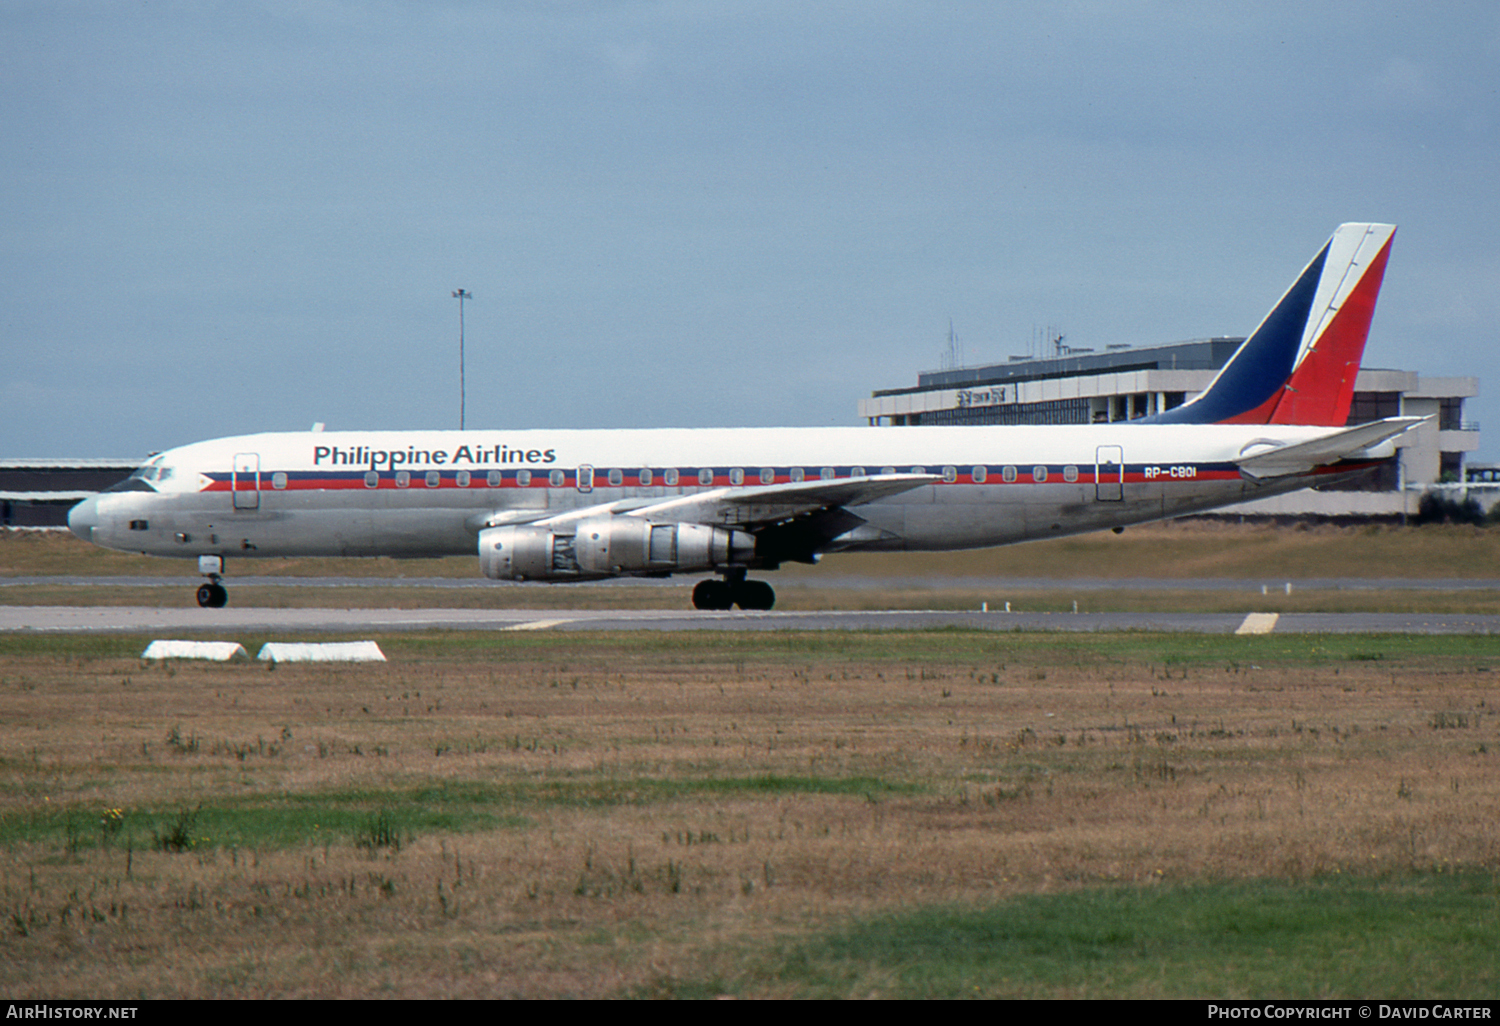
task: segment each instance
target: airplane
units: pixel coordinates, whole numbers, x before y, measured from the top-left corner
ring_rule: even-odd
[[[1340,311],[1373,303],[1393,225],[1344,225],[1204,392],[1176,409],[1136,421],[1060,426],[966,426],[732,429],[323,431],[254,434],[189,444],[154,456],[125,481],[71,509],[68,523],[75,536],[110,549],[199,560],[198,605],[223,607],[225,559],[307,556],[433,557],[477,552],[481,574],[495,580],[560,582],[709,573],[692,591],[696,609],[768,610],[775,604],[774,589],[747,574],[837,551],[936,551],[988,547],[1155,521],[1300,489],[1357,473],[1394,454],[1394,440],[1425,418],[1397,417],[1351,427],[1333,423],[1345,393],[1342,365],[1326,367],[1330,355],[1344,361],[1369,322],[1346,324]],[[1313,424],[1285,424],[1286,416],[1307,417]]]

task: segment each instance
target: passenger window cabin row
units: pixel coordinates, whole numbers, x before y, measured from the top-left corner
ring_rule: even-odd
[[[676,487],[681,483],[681,472],[673,467],[659,472],[646,467],[628,474],[623,469],[611,468],[604,473],[609,487],[651,487],[655,486]],[[514,472],[513,480],[515,487],[530,487],[535,484],[556,488],[568,486],[568,473],[560,468],[543,473],[522,469]],[[502,472],[494,469],[482,474],[459,469],[451,478],[456,487],[501,487],[504,483]],[[976,464],[962,475],[958,467],[949,465],[939,471],[944,482],[957,483],[966,476],[967,483],[984,484],[990,479],[990,467]],[[700,487],[711,487],[717,482],[714,468],[703,468],[688,476]],[[755,472],[755,478],[762,485],[776,484],[779,476],[776,468],[765,467]],[[444,480],[440,471],[430,470],[419,475],[427,488],[439,488]],[[1000,468],[1000,480],[1008,485],[1021,479],[1017,466],[1005,465]],[[1043,464],[1030,468],[1029,479],[1036,484],[1049,481],[1049,468]],[[730,486],[744,486],[747,472],[742,468],[729,468],[727,477]],[[805,482],[810,472],[803,467],[791,467],[784,478],[791,483]],[[402,470],[393,474],[396,488],[411,487],[413,472]],[[816,471],[816,480],[831,481],[840,478],[834,467],[824,467]],[[1077,465],[1067,465],[1062,470],[1063,481],[1077,483],[1079,472]],[[366,488],[378,488],[381,480],[380,472],[368,471],[363,478]],[[272,475],[272,487],[279,490],[287,487],[287,474],[278,472]],[[848,478],[867,477],[867,468],[856,466],[849,468]],[[594,472],[591,468],[582,478],[575,477],[575,483],[591,485]],[[887,466],[876,472],[876,476],[897,474],[897,467]],[[912,466],[908,473],[921,475],[928,473],[924,466]]]

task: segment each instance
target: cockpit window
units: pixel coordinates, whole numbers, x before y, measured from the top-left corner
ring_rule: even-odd
[[[124,480],[104,490],[108,492],[144,491],[151,492],[157,491],[149,482],[156,480],[161,468],[148,465],[141,467]]]
[[[174,476],[173,467],[159,465],[153,461],[144,465],[131,474],[129,478],[110,487],[106,491],[110,492],[133,491],[155,491],[159,490],[156,486],[169,480]]]

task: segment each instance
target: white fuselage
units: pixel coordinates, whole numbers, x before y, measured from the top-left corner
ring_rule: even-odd
[[[1234,461],[1249,451],[1316,440],[1337,429],[1262,425],[1133,425],[1126,423],[1077,426],[467,431],[405,431],[266,433],[195,443],[155,456],[132,481],[132,490],[111,490],[79,506],[70,521],[76,532],[108,548],[168,557],[435,556],[474,553],[478,533],[487,523],[518,522],[613,503],[629,506],[719,489],[905,474],[937,474],[938,479],[897,495],[848,508],[864,524],[829,540],[824,549],[940,550],[984,547],[1145,522],[1302,488],[1339,467],[1257,481],[1242,475]]]

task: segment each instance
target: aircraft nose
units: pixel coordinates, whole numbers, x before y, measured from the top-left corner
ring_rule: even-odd
[[[99,524],[98,503],[98,497],[91,497],[84,500],[72,508],[68,515],[68,525],[71,532],[80,539],[89,542],[93,541],[93,530]]]

